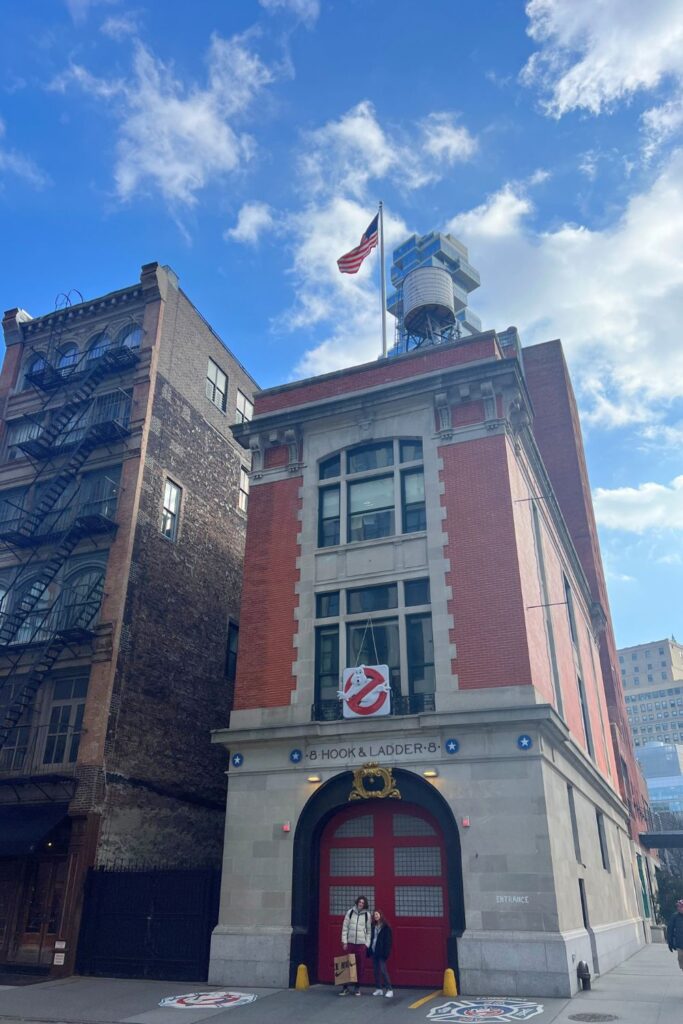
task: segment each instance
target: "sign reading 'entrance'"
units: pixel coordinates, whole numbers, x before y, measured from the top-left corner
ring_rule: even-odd
[[[436,736],[424,736],[417,740],[407,740],[389,737],[381,739],[340,744],[321,744],[308,746],[305,753],[305,760],[307,764],[318,766],[338,764],[352,764],[367,761],[374,761],[380,763],[392,763],[431,760],[441,756],[442,751],[440,738]]]

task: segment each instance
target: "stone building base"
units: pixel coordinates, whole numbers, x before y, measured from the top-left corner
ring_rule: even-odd
[[[249,932],[243,928],[239,931],[218,925],[213,932],[212,939],[208,980],[210,984],[225,986],[288,988],[289,984],[291,928],[259,928]]]

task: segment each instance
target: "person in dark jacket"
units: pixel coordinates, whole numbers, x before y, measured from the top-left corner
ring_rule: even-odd
[[[370,942],[368,953],[373,959],[376,989],[372,996],[383,996],[387,998],[393,998],[392,984],[387,969],[387,960],[391,952],[392,944],[392,931],[383,914],[380,910],[374,910],[372,916],[372,922]]]
[[[667,939],[669,950],[677,952],[679,966],[683,971],[683,899],[677,901],[677,910],[670,920],[668,925],[667,934]]]

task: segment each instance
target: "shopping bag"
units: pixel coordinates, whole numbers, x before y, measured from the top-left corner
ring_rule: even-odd
[[[342,985],[357,982],[356,954],[352,953],[347,953],[334,958],[334,981],[335,985]]]

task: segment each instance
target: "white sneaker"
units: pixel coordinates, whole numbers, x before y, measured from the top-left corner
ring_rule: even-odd
[[[393,998],[394,995],[393,990],[389,989],[385,994],[385,997],[388,998]]]
[[[371,994],[374,996],[383,996],[384,994],[382,989],[377,989]]]

